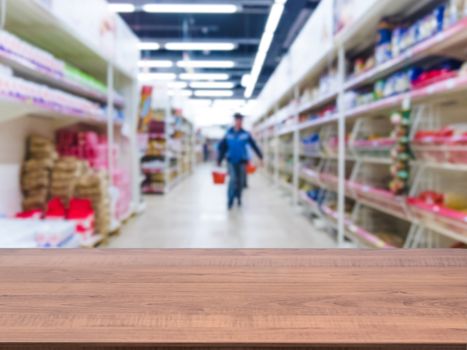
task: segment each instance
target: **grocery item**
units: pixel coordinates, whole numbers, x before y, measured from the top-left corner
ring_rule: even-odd
[[[467,210],[467,195],[459,193],[451,192],[449,192],[443,195],[444,202],[443,204],[448,208],[450,209],[462,211]]]
[[[410,120],[411,110],[406,110],[399,113],[394,113],[391,117],[391,121],[394,127],[392,138],[396,140],[396,144],[391,152],[391,156],[392,164],[390,170],[391,176],[392,178],[389,184],[389,188],[392,193],[396,195],[401,195],[407,193],[409,187],[410,169],[410,161],[412,158],[412,153],[411,153],[409,136],[411,123]]]
[[[106,236],[110,232],[111,224],[110,199],[108,188],[109,188],[106,173],[103,171],[95,172],[97,171],[90,171],[81,177],[80,177],[76,185],[75,196],[78,198],[87,199],[91,202],[95,215],[95,223],[96,232]]]
[[[23,194],[23,199],[22,206],[24,211],[37,210],[44,210],[49,196],[50,179],[51,171],[57,156],[53,142],[49,139],[38,135],[33,135],[28,138],[26,150],[26,159],[23,165],[21,175],[21,186]]]
[[[87,171],[87,164],[73,157],[61,157],[55,164],[51,176],[50,196],[58,198],[67,206],[70,200],[74,196],[76,184],[81,176]]]

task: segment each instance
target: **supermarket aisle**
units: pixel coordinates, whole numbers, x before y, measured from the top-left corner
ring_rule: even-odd
[[[148,207],[143,215],[133,220],[125,227],[120,235],[110,241],[108,247],[113,248],[313,248],[326,248],[335,246],[333,240],[325,234],[315,230],[307,219],[295,211],[280,191],[273,188],[264,176],[257,174],[250,178],[250,189],[246,191],[243,208],[234,208],[230,213],[226,208],[225,186],[212,186],[210,179],[210,167],[202,166],[189,178],[166,196],[147,198]]]

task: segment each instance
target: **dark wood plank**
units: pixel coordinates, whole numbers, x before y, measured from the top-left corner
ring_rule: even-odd
[[[1,250],[0,256],[0,344],[21,348],[35,344],[67,344],[76,348],[89,349],[105,345],[135,345],[153,348],[164,346],[207,346],[212,347],[247,346],[300,346],[331,349],[357,348],[414,349],[448,349],[465,349],[467,341],[467,252],[460,250],[410,250],[378,251],[334,250],[50,250]],[[402,345],[420,345],[407,348]]]

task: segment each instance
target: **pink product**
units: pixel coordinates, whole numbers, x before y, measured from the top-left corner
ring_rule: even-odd
[[[113,184],[117,188],[119,192],[119,196],[116,205],[116,219],[120,220],[124,219],[126,214],[129,212],[132,195],[131,190],[131,184],[129,172],[122,168],[115,168],[113,174]]]
[[[93,103],[83,98],[79,97],[42,85],[11,76],[0,76],[0,95],[9,98],[26,102],[31,102],[40,107],[61,113],[77,116],[100,118],[104,118],[104,113],[98,104]]]
[[[65,66],[63,61],[57,59],[47,52],[35,47],[13,35],[5,31],[0,31],[0,51],[3,51],[9,55],[26,61],[36,66],[40,69],[58,76],[64,76]]]
[[[461,137],[450,137],[446,138],[442,137],[431,137],[413,141],[412,144],[412,150],[414,151],[416,158],[428,161],[437,162],[457,164],[467,164],[467,136],[463,136]]]
[[[426,226],[446,232],[452,232],[459,235],[463,235],[467,237],[467,214],[462,212],[436,205],[427,204],[423,201],[417,198],[410,198],[407,200],[411,212],[418,220],[426,224]]]
[[[79,159],[87,161],[92,168],[99,170],[107,170],[109,166],[108,161],[109,151],[106,137],[91,131],[80,132],[73,130],[60,130],[57,134],[57,149],[60,155],[65,156],[73,156]],[[112,151],[112,160],[113,164],[118,164],[118,149],[115,145]]]

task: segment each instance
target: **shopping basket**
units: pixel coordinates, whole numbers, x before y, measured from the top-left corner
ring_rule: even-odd
[[[212,176],[214,184],[219,185],[225,184],[226,179],[227,175],[225,172],[219,171],[212,171]]]
[[[256,167],[253,163],[249,162],[246,166],[246,170],[247,174],[249,174],[250,175],[255,173],[256,171]]]

